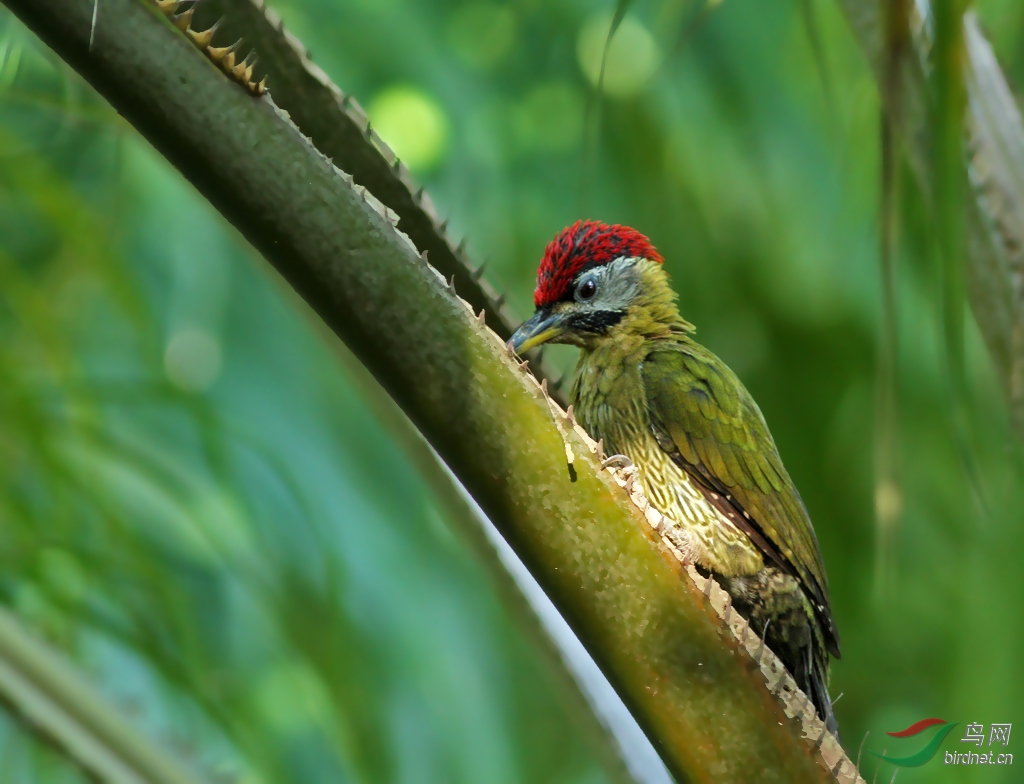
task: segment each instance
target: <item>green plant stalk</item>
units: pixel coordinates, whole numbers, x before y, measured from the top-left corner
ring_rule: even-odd
[[[801,701],[774,656],[753,644],[723,602],[724,593],[707,580],[707,601],[684,570],[609,472],[599,470],[583,432],[553,412],[552,403],[533,378],[508,356],[501,340],[479,322],[394,225],[394,216],[311,146],[266,97],[259,101],[222,75],[158,14],[137,0],[104,0],[95,31],[91,31],[92,5],[76,0],[6,0],[7,5],[125,116],[267,258],[388,391],[488,515],[552,599],[624,699],[677,778],[697,782],[797,782],[831,780],[825,765],[840,772],[840,781],[856,781],[854,767]]]
[[[931,126],[934,130],[931,167],[934,173],[933,201],[937,225],[938,253],[943,273],[943,306],[946,344],[955,397],[959,400],[963,392],[964,358],[964,272],[964,244],[963,221],[966,178],[962,152],[964,119],[966,107],[965,69],[966,59],[963,18],[965,3],[960,0],[934,0],[935,42],[933,50],[932,92],[933,96]]]
[[[880,254],[882,286],[882,334],[879,348],[876,386],[875,466],[875,516],[876,520],[875,591],[876,601],[884,596],[891,582],[894,544],[900,519],[902,492],[900,477],[898,413],[898,375],[899,341],[896,282],[899,175],[895,127],[902,108],[899,73],[909,52],[910,38],[909,16],[910,0],[895,0],[888,5],[885,17],[885,72],[881,82],[880,150],[881,156],[881,219]]]
[[[988,517],[980,473],[970,441],[971,425],[965,362],[965,260],[967,256],[965,221],[968,178],[963,150],[967,97],[966,77],[968,70],[965,20],[966,0],[934,0],[935,35],[931,72],[932,116],[930,125],[934,130],[931,165],[934,176],[933,202],[936,225],[934,252],[937,267],[942,271],[942,308],[947,380],[954,436],[975,502],[983,519]]]
[[[80,672],[44,643],[31,636],[13,615],[0,608],[0,696],[39,734],[45,737],[49,743],[97,780],[114,784],[194,784],[200,780],[138,731],[112,708]]]

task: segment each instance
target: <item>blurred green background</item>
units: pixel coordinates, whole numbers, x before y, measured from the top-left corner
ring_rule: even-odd
[[[214,780],[249,782],[599,782],[607,779],[544,660],[502,599],[491,573],[449,524],[433,493],[305,309],[236,233],[88,87],[5,11],[0,13],[0,597],[49,640],[75,656],[120,707]],[[535,264],[552,234],[580,216],[632,224],[659,246],[698,337],[736,369],[758,401],[814,520],[826,561],[844,656],[833,668],[833,694],[845,746],[910,754],[917,746],[883,736],[927,716],[985,724],[1023,722],[1024,488],[1002,396],[971,317],[967,337],[971,425],[967,461],[977,466],[988,512],[973,499],[952,424],[942,343],[940,277],[928,248],[932,230],[911,177],[905,176],[897,281],[899,313],[899,491],[885,496],[900,512],[891,538],[877,536],[874,506],[876,358],[881,340],[879,102],[874,80],[834,0],[635,1],[608,50],[603,99],[593,100],[613,2],[517,0],[508,3],[400,0],[292,0],[272,4],[335,82],[366,106],[375,127],[419,178],[492,280],[525,315],[530,309]],[[76,782],[80,775],[5,713],[0,713],[0,782]],[[1024,6],[1015,0],[984,0],[976,5],[1011,82],[1024,83]],[[1024,743],[1011,734],[1015,768],[947,768],[938,761],[899,773],[900,782],[1020,782]],[[942,748],[968,751],[957,728]],[[572,349],[548,354],[570,370]],[[863,769],[869,781],[877,766],[865,749]]]

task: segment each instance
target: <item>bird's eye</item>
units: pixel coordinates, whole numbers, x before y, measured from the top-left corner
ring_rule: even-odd
[[[577,297],[581,300],[589,300],[594,296],[597,290],[597,281],[593,278],[586,278],[580,285],[577,291]]]

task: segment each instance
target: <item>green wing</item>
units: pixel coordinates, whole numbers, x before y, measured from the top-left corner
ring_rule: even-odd
[[[809,516],[798,492],[784,466],[759,408],[735,374],[717,357],[696,343],[666,343],[647,356],[642,370],[651,422],[659,442],[705,491],[723,496],[735,512],[732,517],[771,561],[800,580],[819,617],[830,652],[839,657],[838,636],[832,620],[823,561]]]

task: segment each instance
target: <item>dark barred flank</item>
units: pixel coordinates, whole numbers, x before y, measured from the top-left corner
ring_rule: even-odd
[[[266,76],[257,82],[253,80],[253,72],[256,62],[255,52],[251,52],[238,61],[235,53],[242,43],[241,39],[228,46],[218,47],[212,46],[212,40],[220,24],[219,20],[204,31],[196,31],[191,26],[195,5],[187,0],[152,0],[159,11],[170,20],[173,25],[188,37],[197,48],[222,71],[256,97],[262,96],[266,91]],[[184,10],[179,10],[186,4],[190,6]]]

